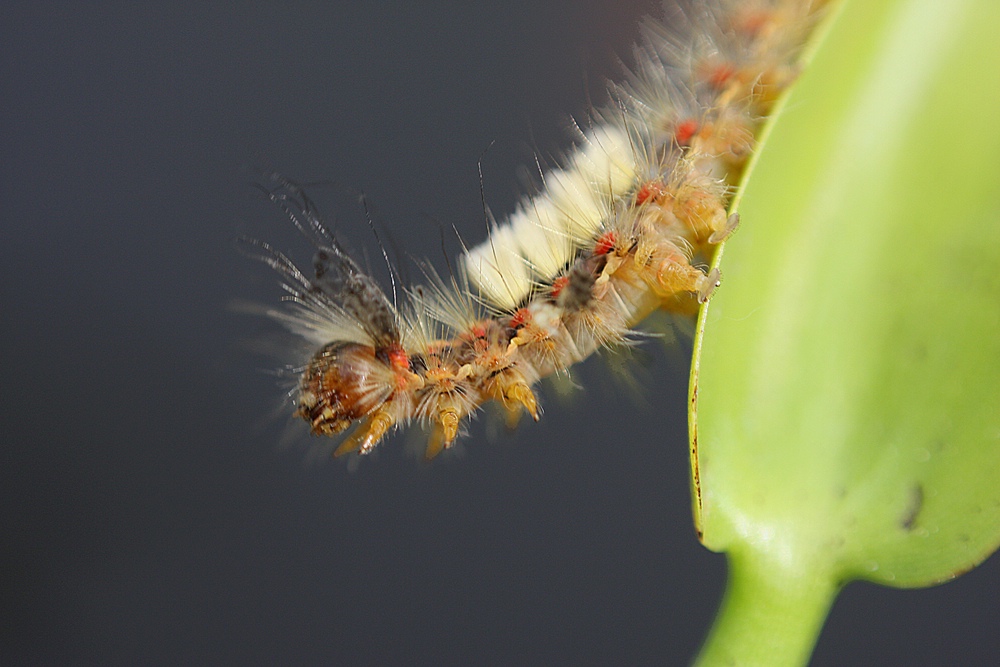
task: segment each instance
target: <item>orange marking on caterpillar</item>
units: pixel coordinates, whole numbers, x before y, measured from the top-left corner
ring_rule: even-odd
[[[398,370],[409,370],[409,357],[405,350],[398,344],[394,344],[387,350],[387,356],[392,366]]]
[[[558,276],[553,282],[551,288],[551,295],[553,298],[557,298],[564,288],[568,285],[569,281],[569,276]]]
[[[613,231],[609,231],[602,234],[595,243],[594,252],[595,255],[606,255],[614,248],[617,242],[617,234]],[[645,203],[645,199],[640,202],[640,193],[637,193],[636,198],[638,204]],[[640,192],[643,190],[640,187]]]
[[[530,322],[532,318],[530,311],[526,308],[520,308],[512,315],[509,321],[509,327],[513,329],[521,328]]]
[[[663,182],[659,180],[644,182],[637,190],[635,196],[635,201],[637,206],[650,202],[656,202],[665,192],[665,186]]]
[[[706,77],[706,82],[715,89],[723,89],[729,81],[734,77],[737,71],[735,66],[730,63],[722,63],[711,67]]]
[[[699,122],[694,119],[688,119],[679,123],[676,127],[674,134],[675,140],[679,146],[685,147],[690,146],[692,138],[697,134],[700,128]]]
[[[759,34],[773,22],[774,18],[774,13],[762,10],[748,12],[737,19],[736,26],[739,31],[751,36],[755,36]]]

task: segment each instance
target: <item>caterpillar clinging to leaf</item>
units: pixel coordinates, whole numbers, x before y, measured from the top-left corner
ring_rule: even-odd
[[[508,220],[491,227],[487,240],[463,253],[456,270],[443,277],[425,266],[426,284],[393,291],[391,299],[329,233],[308,195],[294,182],[274,175],[265,190],[316,247],[311,276],[265,242],[247,241],[257,256],[281,274],[290,305],[272,315],[316,348],[303,367],[294,396],[295,412],[317,436],[335,436],[349,431],[334,453],[369,453],[391,431],[416,422],[431,432],[425,454],[430,459],[454,443],[467,419],[487,402],[498,402],[513,424],[523,414],[539,419],[536,382],[585,359],[600,348],[623,344],[634,326],[656,309],[691,315],[720,283],[719,271],[700,268],[737,225],[739,215],[728,211],[731,190],[754,147],[756,135],[778,96],[795,80],[802,45],[823,11],[822,0],[715,0],[670,12],[661,23],[648,22],[625,83],[611,87],[611,103],[598,113],[559,167],[540,174],[541,191],[523,199]]]

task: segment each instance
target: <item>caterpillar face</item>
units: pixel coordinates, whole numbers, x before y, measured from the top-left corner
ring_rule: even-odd
[[[309,422],[313,433],[320,435],[331,435],[344,431],[355,421],[367,415],[386,401],[392,395],[394,379],[390,368],[376,357],[374,348],[353,343],[331,343],[320,350],[309,363],[302,377],[297,415]]]

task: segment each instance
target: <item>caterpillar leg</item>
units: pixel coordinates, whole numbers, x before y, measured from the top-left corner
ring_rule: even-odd
[[[513,368],[509,368],[495,376],[487,388],[488,395],[502,404],[507,413],[508,424],[516,422],[523,408],[536,421],[540,420],[536,396],[522,374]]]
[[[432,460],[445,449],[451,447],[458,433],[461,417],[458,408],[446,400],[442,400],[435,416],[435,425],[429,439],[425,454],[425,460]]]
[[[653,270],[647,280],[655,293],[662,299],[666,299],[687,293],[692,293],[696,295],[700,304],[706,302],[721,282],[721,275],[718,269],[713,269],[707,274],[690,264],[685,256],[677,254],[654,261],[652,266]]]
[[[334,453],[335,458],[356,451],[362,454],[369,454],[394,424],[395,420],[388,410],[384,407],[377,410],[363,421],[348,438],[341,443]]]
[[[708,239],[708,244],[719,244],[725,240],[735,231],[738,226],[740,221],[740,217],[738,213],[734,213],[729,215],[724,226],[712,232]]]

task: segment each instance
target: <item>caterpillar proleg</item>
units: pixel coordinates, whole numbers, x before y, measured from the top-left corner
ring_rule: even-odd
[[[795,80],[802,45],[826,4],[820,0],[715,0],[668,12],[663,22],[648,22],[625,83],[610,86],[610,101],[579,134],[577,144],[556,168],[540,173],[540,191],[523,199],[507,220],[492,225],[486,241],[465,251],[447,277],[425,267],[426,284],[394,289],[391,298],[365,273],[324,226],[311,200],[299,185],[274,175],[267,194],[317,246],[312,278],[265,242],[248,241],[255,254],[281,274],[290,305],[273,316],[316,348],[305,363],[294,395],[295,413],[318,435],[338,435],[354,427],[334,453],[368,453],[391,431],[416,421],[431,433],[425,454],[430,459],[454,443],[467,419],[489,401],[499,403],[512,424],[524,414],[539,419],[535,384],[607,347],[624,343],[634,327],[656,309],[691,315],[720,284],[720,273],[700,268],[739,222],[738,214],[728,211],[731,189],[753,149],[757,133],[777,97]]]

